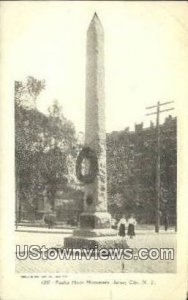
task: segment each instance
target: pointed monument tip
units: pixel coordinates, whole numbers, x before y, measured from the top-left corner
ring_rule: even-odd
[[[102,24],[96,12],[95,12],[91,21],[90,26],[92,26],[95,25],[93,26],[100,25],[102,28]]]
[[[100,20],[96,12],[95,12],[93,16],[93,19],[91,20],[96,20],[100,21]]]
[[[103,26],[96,12],[95,12],[91,20],[87,31],[89,35],[92,31],[93,34],[94,32],[97,33],[104,34]]]

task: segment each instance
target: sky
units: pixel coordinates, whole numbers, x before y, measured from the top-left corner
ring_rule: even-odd
[[[188,96],[187,84],[188,80],[188,2],[166,2],[130,2],[107,2],[41,1],[11,2],[1,1],[1,36],[2,44],[1,48],[2,60],[11,75],[11,80],[24,80],[28,76],[33,76],[38,79],[46,79],[46,88],[38,98],[37,106],[39,110],[45,113],[56,98],[62,106],[64,114],[67,118],[74,122],[77,131],[84,131],[85,121],[85,86],[86,52],[86,32],[94,13],[97,13],[103,25],[105,34],[105,91],[106,113],[106,131],[122,130],[129,126],[132,131],[135,123],[144,122],[145,127],[149,126],[151,120],[155,122],[155,116],[145,117],[147,106],[155,105],[157,101],[174,101],[174,103],[164,108],[176,107],[174,111],[170,112],[173,116],[178,115],[182,108],[182,103],[186,103]],[[168,112],[161,114],[161,122],[168,116]]]

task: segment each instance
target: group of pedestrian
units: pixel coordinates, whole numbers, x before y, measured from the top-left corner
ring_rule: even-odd
[[[137,224],[137,222],[134,216],[134,214],[131,214],[127,221],[125,215],[122,216],[118,223],[117,223],[115,219],[112,220],[112,228],[117,229],[118,229],[118,235],[122,237],[129,236],[130,238],[134,238],[132,237],[135,236],[135,227]],[[167,231],[169,227],[169,217],[167,213],[164,214],[163,222],[165,231]]]
[[[118,223],[117,227],[118,231],[118,235],[125,238],[126,234],[132,239],[135,234],[135,227],[137,223],[137,222],[133,214],[132,213],[128,219],[127,221],[124,214]]]

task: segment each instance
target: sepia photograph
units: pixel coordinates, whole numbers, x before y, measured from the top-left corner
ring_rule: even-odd
[[[178,287],[183,282],[178,296],[171,299],[186,300],[187,272],[187,242],[185,226],[187,206],[185,199],[184,139],[186,112],[188,68],[187,33],[188,5],[185,1],[1,1],[2,28],[1,32],[3,86],[7,85],[9,93],[2,89],[8,102],[2,101],[2,107],[9,107],[6,121],[2,122],[11,136],[9,143],[9,152],[3,151],[10,159],[9,175],[5,173],[10,185],[1,185],[10,187],[11,204],[1,210],[9,211],[10,218],[6,217],[6,237],[12,235],[12,252],[11,267],[20,285],[31,282],[36,275],[42,286],[50,285],[87,286],[88,292],[86,299],[90,299],[88,286],[104,286],[110,290],[110,295],[94,299],[126,299],[108,286],[122,286],[122,295],[126,295],[125,285],[133,293],[132,289],[138,287],[137,296],[128,299],[147,299],[166,300],[175,281]],[[153,298],[138,292],[143,287],[156,289]],[[62,299],[59,293],[56,298],[49,294],[46,299]],[[161,286],[164,290],[158,297],[156,292]],[[36,293],[26,299],[39,299]],[[13,297],[2,297],[3,300],[13,299]],[[165,290],[165,281],[170,281]],[[4,246],[3,253],[7,254]]]

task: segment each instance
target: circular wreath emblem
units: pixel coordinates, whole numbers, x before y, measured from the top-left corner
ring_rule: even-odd
[[[81,182],[86,183],[92,183],[94,180],[97,174],[98,168],[98,162],[97,157],[94,150],[93,150],[89,147],[84,147],[79,154],[77,159],[76,166],[76,173],[77,177]],[[87,173],[88,174],[83,174],[82,171],[82,163],[84,159],[88,160],[89,162],[89,169]]]

